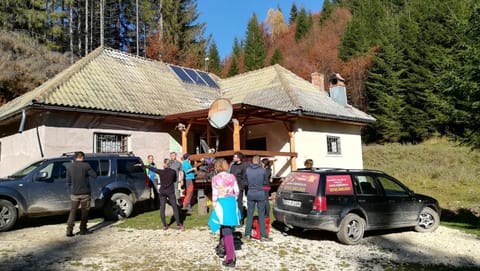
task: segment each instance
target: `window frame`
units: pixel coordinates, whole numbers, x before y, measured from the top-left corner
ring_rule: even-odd
[[[129,145],[130,135],[128,134],[111,133],[95,132],[93,136],[94,146],[94,153],[129,153]]]
[[[340,136],[327,135],[326,138],[327,150],[327,154],[332,155],[340,155],[342,154],[341,149],[341,140]],[[332,143],[336,144],[334,148],[332,144]],[[335,151],[334,149],[335,148]]]

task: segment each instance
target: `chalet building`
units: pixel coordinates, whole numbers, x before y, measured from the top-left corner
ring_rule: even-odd
[[[98,48],[44,84],[0,107],[0,177],[6,176],[42,158],[59,156],[63,153],[79,150],[86,152],[131,152],[145,159],[148,154],[153,154],[159,162],[172,151],[192,153],[195,160],[211,156],[222,156],[230,159],[235,151],[243,151],[247,156],[257,154],[272,159],[274,175],[280,177],[299,167],[303,167],[303,160],[313,158],[315,167],[333,167],[362,168],[361,128],[376,119],[346,103],[345,88],[334,87],[335,92],[331,94],[323,90],[323,77],[315,72],[312,77],[315,84],[302,79],[283,67],[276,65],[224,79],[205,72],[142,58],[109,48]],[[209,110],[212,104],[221,98],[231,105],[231,115],[225,115],[224,128],[213,125],[209,120]],[[208,148],[214,148],[218,151],[213,154],[206,154]]]

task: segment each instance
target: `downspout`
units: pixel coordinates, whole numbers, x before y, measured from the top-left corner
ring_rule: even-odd
[[[43,159],[44,155],[42,147],[41,140],[39,132],[38,125],[36,128],[37,139],[40,152],[41,157],[42,157]]]
[[[22,115],[20,124],[19,128],[18,133],[22,133],[23,132],[26,119],[26,112],[24,108],[22,111]]]

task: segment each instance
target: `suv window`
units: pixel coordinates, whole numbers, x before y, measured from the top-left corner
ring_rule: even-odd
[[[66,178],[66,174],[67,168],[71,162],[69,161],[56,161],[58,162],[50,163],[39,172],[46,172],[47,176],[44,180],[48,180],[52,181],[56,179],[64,179]]]
[[[141,162],[137,159],[118,159],[117,162],[117,173],[120,174],[126,174],[128,175],[134,173],[139,173],[143,172],[143,171],[142,167],[135,166],[135,164],[140,164]]]
[[[409,192],[404,189],[404,188],[394,181],[390,179],[383,176],[379,176],[378,179],[382,186],[383,186],[385,193],[386,196],[408,196]]]
[[[365,175],[366,176],[360,175],[356,175],[354,176],[355,180],[355,186],[356,194],[359,195],[376,195],[378,190],[375,182],[375,178],[373,176]]]
[[[87,161],[95,172],[97,173],[97,176],[109,176],[110,168],[110,161],[106,159],[102,160],[87,160]]]

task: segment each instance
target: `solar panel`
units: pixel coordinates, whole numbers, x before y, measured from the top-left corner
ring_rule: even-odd
[[[204,80],[208,85],[209,86],[215,88],[219,88],[218,84],[211,78],[209,74],[205,73],[206,72],[197,71],[197,72]]]
[[[185,72],[183,68],[177,66],[169,65],[170,67],[177,75],[183,82],[191,83],[195,83]]]
[[[198,85],[207,86],[214,88],[219,88],[218,84],[212,79],[208,73],[196,70],[181,67],[173,65],[168,65],[176,74],[183,82],[190,83]]]
[[[184,70],[193,80],[196,84],[201,85],[207,86],[207,84],[195,71],[190,69],[184,68]]]

